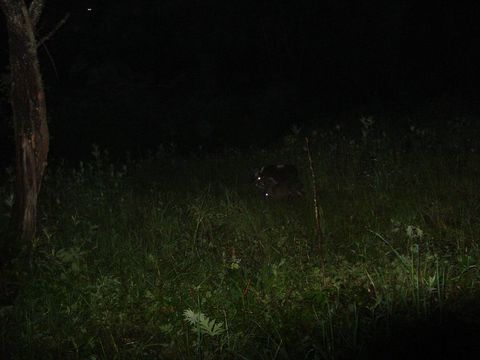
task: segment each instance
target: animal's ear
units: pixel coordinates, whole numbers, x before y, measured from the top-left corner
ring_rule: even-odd
[[[257,182],[261,180],[260,172],[259,169],[256,169],[253,175],[252,181],[255,182]]]

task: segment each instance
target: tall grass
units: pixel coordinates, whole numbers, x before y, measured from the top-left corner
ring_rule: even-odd
[[[430,355],[469,355],[477,350],[469,336],[480,329],[479,286],[479,148],[470,131],[457,130],[445,136],[413,128],[400,135],[380,132],[371,118],[363,118],[358,138],[349,138],[341,129],[310,135],[312,156],[316,168],[324,245],[324,266],[315,249],[315,224],[311,194],[294,201],[264,201],[249,181],[254,168],[266,163],[293,162],[300,168],[307,189],[311,189],[308,164],[299,132],[287,137],[285,145],[266,150],[232,151],[221,155],[181,157],[160,153],[150,158],[113,165],[106,153],[94,148],[93,158],[73,169],[60,165],[49,168],[43,189],[40,233],[34,245],[33,263],[29,269],[14,259],[8,274],[3,274],[0,316],[0,351],[4,358],[28,359],[190,359],[194,358],[287,359],[403,358],[427,350]],[[0,191],[3,200],[1,227],[7,225],[11,184],[6,180]],[[457,338],[445,329],[468,329]],[[445,337],[456,341],[442,342]]]

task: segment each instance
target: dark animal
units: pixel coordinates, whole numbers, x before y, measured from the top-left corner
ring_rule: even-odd
[[[288,164],[277,164],[260,167],[255,173],[255,184],[257,188],[261,190],[265,198],[274,199],[290,199],[303,196],[302,185],[298,177],[298,170],[294,165]]]

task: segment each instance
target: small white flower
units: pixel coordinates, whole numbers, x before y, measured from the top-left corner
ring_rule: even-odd
[[[424,233],[423,232],[420,228],[412,225],[408,225],[406,228],[406,232],[407,236],[411,239],[419,239],[423,238]]]

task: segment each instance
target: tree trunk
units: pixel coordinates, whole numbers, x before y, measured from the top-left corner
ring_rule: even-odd
[[[11,78],[11,96],[10,100],[13,112],[16,161],[15,201],[12,211],[12,221],[16,238],[16,245],[10,240],[4,239],[3,250],[7,251],[3,256],[11,252],[17,245],[31,247],[36,234],[37,208],[37,201],[42,179],[46,165],[49,145],[49,135],[46,116],[46,106],[44,89],[37,54],[37,42],[35,36],[35,27],[43,5],[43,0],[33,0],[28,10],[23,0],[0,0],[0,6],[4,13],[8,30],[9,40],[9,54]],[[2,263],[9,259],[2,258]]]

